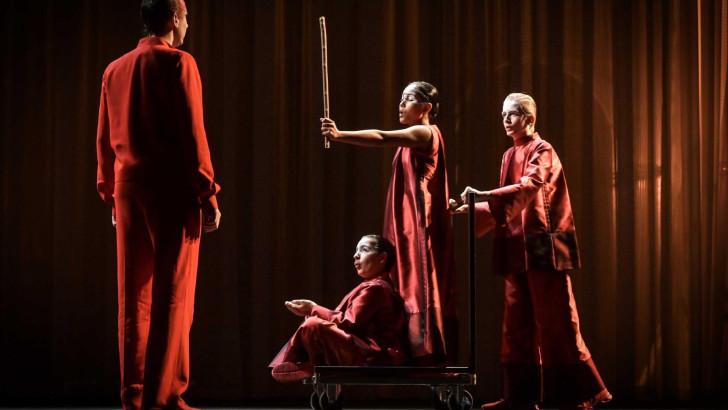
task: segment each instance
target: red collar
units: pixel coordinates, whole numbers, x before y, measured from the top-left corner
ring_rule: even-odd
[[[138,43],[137,47],[146,46],[165,46],[171,48],[172,48],[171,45],[161,38],[156,36],[148,36],[140,39]]]

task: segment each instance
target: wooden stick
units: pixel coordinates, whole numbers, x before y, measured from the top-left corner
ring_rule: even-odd
[[[320,29],[321,47],[322,69],[323,100],[323,116],[326,118],[330,118],[329,98],[328,69],[327,44],[326,23],[324,15],[319,18]],[[328,138],[324,136],[324,149],[330,149],[330,142]]]

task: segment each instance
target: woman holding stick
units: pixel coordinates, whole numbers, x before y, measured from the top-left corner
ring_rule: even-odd
[[[370,147],[398,147],[393,160],[391,177],[386,200],[383,235],[395,245],[397,258],[391,273],[391,279],[405,303],[411,353],[416,364],[429,365],[442,364],[454,357],[457,332],[454,301],[454,267],[452,250],[451,217],[448,211],[448,184],[445,163],[445,144],[439,128],[431,123],[438,113],[439,101],[437,89],[429,83],[418,81],[409,84],[403,91],[399,107],[399,122],[408,128],[388,131],[374,129],[351,131],[339,130],[331,118],[321,118],[321,134],[330,141]]]

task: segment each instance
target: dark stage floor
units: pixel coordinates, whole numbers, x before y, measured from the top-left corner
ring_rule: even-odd
[[[302,406],[272,407],[203,407],[204,410],[292,410],[309,409],[309,407],[301,405]],[[5,407],[0,406],[1,410],[31,410],[38,409],[47,410],[51,409],[68,410],[116,410],[120,408],[116,407],[39,407],[35,408]],[[344,408],[359,409],[394,410],[408,409],[411,410],[430,410],[432,407],[373,407],[369,405],[353,404]],[[641,410],[705,410],[728,409],[728,405],[725,407],[698,408],[649,408],[641,407],[637,409]],[[635,408],[624,408],[600,407],[600,409],[609,410],[635,410]],[[542,410],[557,410],[555,409],[545,408]],[[478,405],[474,410],[480,409]]]

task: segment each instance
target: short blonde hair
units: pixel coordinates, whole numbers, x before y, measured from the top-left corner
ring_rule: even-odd
[[[535,125],[537,114],[537,106],[535,100],[530,95],[523,93],[511,93],[505,98],[506,102],[508,100],[515,102],[518,106],[521,113],[525,115],[533,117],[534,120],[533,123]]]

